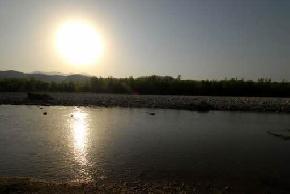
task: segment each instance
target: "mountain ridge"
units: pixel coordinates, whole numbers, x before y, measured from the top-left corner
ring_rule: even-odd
[[[91,76],[80,74],[71,74],[67,75],[60,72],[46,72],[36,71],[29,73],[25,73],[20,71],[10,70],[3,70],[5,71],[0,71],[0,79],[6,79],[17,78],[15,79],[24,78],[33,78],[41,81],[52,82],[72,81],[83,81],[87,80],[93,76]]]

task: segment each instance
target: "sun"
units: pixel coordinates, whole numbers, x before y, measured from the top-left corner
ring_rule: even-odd
[[[68,21],[62,24],[58,29],[56,33],[56,48],[61,57],[68,63],[75,65],[87,65],[96,64],[103,52],[103,42],[99,34],[93,25],[85,21],[81,21],[75,20],[73,21]]]

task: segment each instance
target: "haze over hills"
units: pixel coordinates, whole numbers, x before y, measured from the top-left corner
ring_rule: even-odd
[[[30,73],[27,74],[38,74],[53,75],[68,75],[70,74],[61,73],[63,72],[53,71],[48,72],[42,71],[34,71]]]
[[[91,76],[79,74],[74,74],[68,75],[58,72],[47,72],[35,71],[31,73],[25,73],[17,71],[12,70],[9,70],[5,71],[0,71],[0,79],[11,78],[34,78],[38,80],[49,82],[55,81],[53,82],[72,81],[83,81],[88,80]]]

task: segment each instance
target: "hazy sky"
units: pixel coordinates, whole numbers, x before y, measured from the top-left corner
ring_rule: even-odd
[[[284,78],[290,81],[290,0],[284,0],[132,0],[40,0],[0,0],[0,70],[12,69],[26,72],[39,71],[58,71],[68,73],[84,73],[101,76],[109,76],[120,77],[148,75],[155,74],[176,76],[180,73],[183,78],[198,79],[221,79],[227,77],[236,77],[250,79],[255,79],[259,77],[269,77],[280,80]],[[103,37],[106,45],[104,56],[99,60],[97,65],[88,67],[84,66],[78,67],[67,64],[55,51],[54,35],[58,25],[66,20],[72,18],[85,18],[95,26]]]

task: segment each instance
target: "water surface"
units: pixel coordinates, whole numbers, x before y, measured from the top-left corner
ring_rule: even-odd
[[[263,179],[282,178],[290,181],[290,141],[285,141],[267,134],[266,131],[275,129],[279,130],[290,128],[290,114],[232,112],[213,111],[206,113],[201,113],[193,111],[144,109],[108,108],[97,108],[50,106],[42,109],[38,106],[17,106],[1,105],[0,110],[0,176],[26,176],[57,181],[87,181],[101,179],[130,180],[141,179],[180,179],[189,180],[199,177],[216,178]],[[154,116],[148,114],[148,112],[156,112]],[[42,114],[47,111],[47,115]]]

